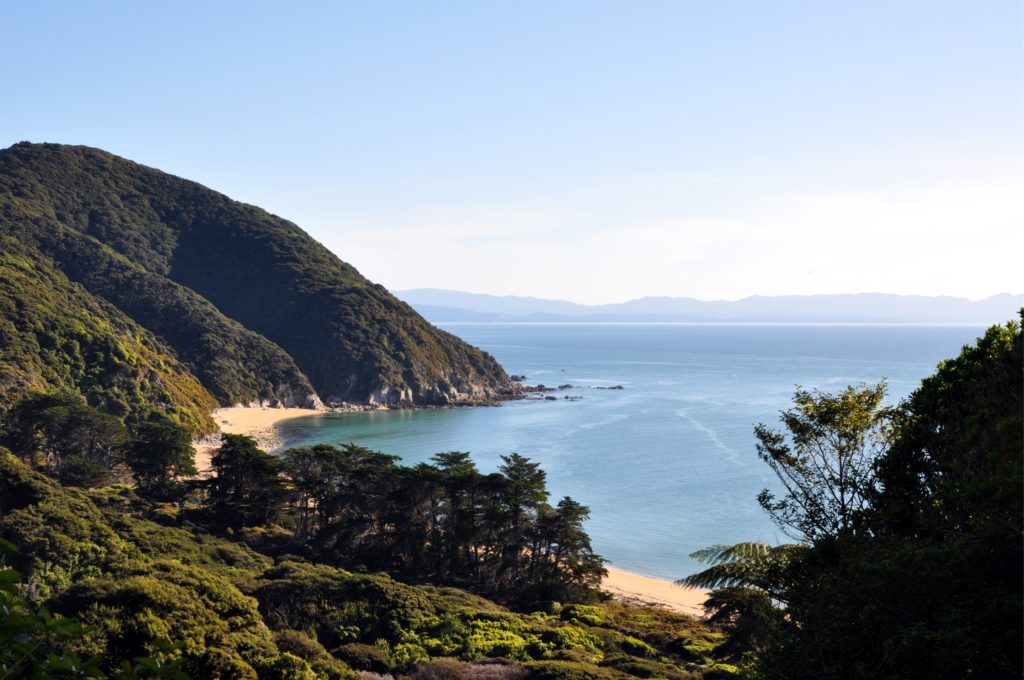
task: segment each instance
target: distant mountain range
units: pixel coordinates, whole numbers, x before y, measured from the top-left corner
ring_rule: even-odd
[[[409,304],[431,322],[680,322],[905,323],[1000,323],[1015,317],[1024,302],[1024,296],[1005,293],[977,301],[947,296],[911,296],[875,293],[836,295],[782,296],[754,296],[735,301],[702,301],[691,298],[663,297],[646,297],[622,303],[599,305],[584,305],[562,300],[549,300],[530,297],[487,295],[448,290],[423,288],[393,292],[396,296]]]

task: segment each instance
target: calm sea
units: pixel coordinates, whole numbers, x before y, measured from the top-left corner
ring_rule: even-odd
[[[752,429],[755,422],[777,423],[778,411],[787,407],[796,386],[833,391],[851,384],[888,379],[891,400],[903,398],[945,358],[951,357],[985,330],[981,327],[947,326],[476,324],[448,324],[443,327],[495,356],[510,374],[526,374],[529,384],[573,384],[573,389],[555,394],[581,396],[579,401],[520,401],[492,407],[324,415],[287,421],[279,429],[285,445],[352,442],[401,456],[407,465],[426,460],[438,451],[471,451],[482,471],[496,470],[500,455],[515,451],[542,463],[554,501],[567,494],[592,508],[588,529],[596,550],[620,568],[669,579],[681,578],[697,568],[689,553],[711,544],[758,540],[776,544],[786,540],[761,511],[755,499],[760,489],[777,486],[771,472],[756,456]],[[620,385],[624,390],[596,389]]]

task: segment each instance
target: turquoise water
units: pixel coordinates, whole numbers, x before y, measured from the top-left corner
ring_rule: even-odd
[[[596,550],[620,568],[663,578],[678,579],[696,569],[688,553],[711,544],[755,540],[776,543],[786,540],[759,508],[755,497],[762,488],[776,486],[769,469],[756,457],[752,427],[755,422],[777,423],[778,411],[787,407],[796,385],[836,391],[850,384],[888,379],[892,399],[904,398],[943,359],[952,356],[984,330],[980,327],[938,326],[447,324],[444,328],[493,354],[511,374],[526,374],[529,384],[578,386],[564,393],[583,397],[578,401],[518,401],[498,407],[336,414],[289,420],[279,428],[285,446],[323,442],[354,442],[402,457],[406,465],[423,461],[439,451],[470,450],[482,471],[495,470],[501,454],[517,451],[542,463],[554,500],[568,494],[592,508],[588,529]],[[622,384],[623,390],[594,389]]]

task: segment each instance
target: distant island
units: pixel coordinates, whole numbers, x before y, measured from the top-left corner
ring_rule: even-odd
[[[978,301],[946,296],[925,296],[870,293],[840,295],[778,296],[754,296],[735,301],[703,301],[691,298],[671,297],[646,297],[618,304],[586,305],[566,301],[514,296],[498,296],[439,289],[421,288],[392,292],[433,323],[456,322],[722,322],[745,323],[953,323],[990,324],[1012,316],[1024,303],[1024,295],[1003,293]]]

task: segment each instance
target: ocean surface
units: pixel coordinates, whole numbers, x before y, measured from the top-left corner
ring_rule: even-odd
[[[528,384],[575,386],[557,394],[583,397],[577,401],[516,401],[497,407],[335,414],[290,420],[278,427],[285,448],[301,444],[353,442],[402,457],[405,465],[427,460],[438,451],[470,451],[482,471],[494,471],[500,463],[499,455],[515,451],[542,463],[553,503],[566,494],[591,507],[588,528],[595,550],[619,568],[668,579],[682,578],[699,568],[688,554],[708,545],[753,540],[775,543],[788,541],[759,508],[755,498],[762,488],[778,488],[772,473],[756,456],[752,426],[759,422],[778,425],[778,412],[788,407],[796,385],[834,392],[854,383],[888,380],[890,402],[904,398],[944,359],[953,356],[985,330],[977,326],[736,325],[636,324],[443,324],[444,328],[494,355],[510,374],[526,374]],[[620,385],[622,390],[596,389]]]

